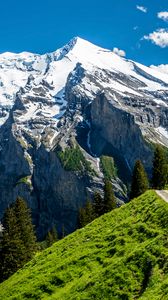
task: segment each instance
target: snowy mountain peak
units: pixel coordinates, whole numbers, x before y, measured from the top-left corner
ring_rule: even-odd
[[[77,56],[82,55],[80,54],[86,51],[89,51],[89,49],[97,48],[98,47],[85,40],[79,37],[75,37],[72,39],[66,44],[61,48],[50,54],[48,54],[54,57],[54,60],[60,60],[62,59],[70,53],[72,53],[76,56],[77,54]]]
[[[66,48],[68,52],[76,48],[76,47],[78,48],[82,48],[84,47],[85,49],[89,47],[95,47],[93,48],[98,47],[88,41],[77,36],[77,37],[72,38],[63,48]]]
[[[29,122],[41,122],[41,120],[54,123],[55,129],[58,122],[67,110],[69,100],[67,94],[67,89],[72,89],[78,96],[93,100],[100,91],[105,91],[111,101],[116,105],[128,108],[127,103],[137,102],[143,106],[151,100],[154,105],[168,107],[167,95],[168,85],[168,75],[161,73],[154,69],[142,65],[133,61],[122,58],[114,53],[110,50],[99,47],[79,37],[75,37],[69,41],[66,45],[52,53],[40,55],[27,52],[23,52],[18,54],[10,53],[5,53],[0,55],[0,124],[3,124],[8,117],[10,110],[15,102],[17,93],[20,89],[20,99],[23,108],[19,113],[15,114],[17,123],[25,129],[30,127]],[[41,133],[41,124],[39,127]]]
[[[73,38],[72,38],[67,44],[71,50],[73,49],[75,45],[81,41],[86,42],[87,42],[87,41],[77,36]]]

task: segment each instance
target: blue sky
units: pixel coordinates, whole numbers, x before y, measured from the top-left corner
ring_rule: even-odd
[[[0,52],[15,52],[28,51],[38,53],[44,53],[53,51],[67,43],[73,36],[79,36],[103,47],[111,49],[115,47],[124,50],[127,58],[138,61],[147,65],[156,64],[168,63],[168,20],[165,15],[157,16],[158,12],[168,12],[168,0],[86,0],[31,0],[27,1],[23,0],[1,0],[0,31]]]

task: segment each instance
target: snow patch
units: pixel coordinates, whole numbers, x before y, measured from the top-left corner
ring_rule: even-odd
[[[158,100],[154,99],[153,101],[160,106],[168,107],[168,104],[163,101],[164,100],[160,100],[156,99]]]
[[[156,131],[160,134],[167,139],[168,139],[168,133],[167,129],[166,129],[161,126],[160,125],[157,129],[156,127]]]

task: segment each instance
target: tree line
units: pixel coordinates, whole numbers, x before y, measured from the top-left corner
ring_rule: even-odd
[[[23,267],[28,261],[32,259],[34,255],[40,248],[35,235],[34,227],[32,224],[31,212],[26,203],[21,197],[18,197],[15,202],[8,207],[5,212],[2,221],[3,229],[2,234],[2,238],[0,242],[0,282],[2,282],[12,275],[19,269]],[[46,248],[52,245],[57,239],[57,233],[54,227],[47,233],[45,240],[43,242],[42,248]]]
[[[32,224],[31,213],[26,203],[22,198],[18,197],[15,202],[6,209],[2,221],[3,229],[2,238],[0,242],[0,282],[4,281],[19,269],[23,267],[34,255],[39,250],[39,245],[37,242],[34,228]],[[143,194],[150,186],[154,189],[164,189],[168,181],[168,165],[164,150],[161,146],[156,146],[154,154],[152,174],[152,179],[150,183],[141,160],[137,160],[134,167],[133,172],[130,196],[130,200]],[[78,222],[78,227],[81,228],[103,214],[109,212],[117,207],[116,199],[113,190],[111,181],[105,178],[104,185],[104,191],[103,196],[97,192],[94,195],[93,200],[87,200],[85,206],[79,209]],[[43,243],[43,249],[52,245],[58,239],[55,227],[54,227],[50,230],[49,230]]]
[[[36,239],[33,226],[31,220],[30,210],[28,208],[25,201],[22,198],[18,197],[15,203],[6,209],[2,222],[3,226],[3,233],[2,240],[0,246],[1,250],[0,251],[1,260],[0,261],[0,280],[1,282],[6,279],[23,266],[27,262],[32,258],[37,249]]]
[[[131,187],[129,199],[131,200],[139,196],[151,187],[151,188],[156,189],[164,189],[168,181],[168,165],[166,156],[162,146],[158,145],[155,148],[153,161],[152,176],[151,183],[149,180],[147,174],[143,165],[141,161],[137,159],[133,170]],[[83,227],[94,220],[96,218],[116,208],[116,198],[115,198],[111,182],[105,178],[104,189],[104,194],[103,198],[97,191],[93,196],[93,200],[87,200],[85,206],[79,209],[78,222],[78,226],[79,228]]]
[[[160,190],[165,188],[166,185],[168,181],[168,165],[166,156],[162,146],[158,145],[155,148],[153,161],[152,176],[151,181],[149,181],[147,174],[141,161],[139,160],[136,161],[133,171],[131,189],[130,196],[130,200],[141,195],[142,194],[151,187],[151,188]]]
[[[92,221],[96,218],[99,217],[105,213],[109,212],[117,207],[116,200],[113,190],[112,185],[110,180],[105,179],[104,186],[104,194],[103,198],[100,194],[101,193],[95,192],[95,193],[93,197],[93,201],[89,200],[87,200],[85,206],[79,209],[78,222],[78,227],[81,228],[83,227]]]

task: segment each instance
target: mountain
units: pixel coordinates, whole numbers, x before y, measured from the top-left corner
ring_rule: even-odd
[[[102,166],[102,157],[111,157],[111,162],[118,170],[118,176],[111,175],[114,188],[119,204],[127,200],[126,186],[129,182],[132,170],[136,159],[141,159],[144,164],[149,175],[151,174],[151,169],[153,152],[152,143],[160,143],[168,148],[168,75],[152,68],[144,66],[136,62],[122,58],[107,49],[103,49],[77,37],[73,39],[62,48],[52,53],[41,55],[24,52],[19,54],[5,53],[0,55],[0,188],[1,192],[0,203],[0,217],[2,217],[5,208],[19,195],[26,199],[33,212],[33,217],[39,237],[43,238],[49,228],[55,225],[60,233],[63,227],[67,233],[73,231],[76,227],[78,209],[85,203],[87,197],[91,197],[94,191],[102,191],[104,174]]]
[[[23,299],[55,299],[59,300],[92,299],[102,299],[106,300],[115,299],[121,300],[125,299],[154,300],[161,299],[166,300],[168,292],[167,237],[168,215],[168,204],[158,197],[154,191],[148,191],[143,195],[118,209],[104,215],[82,229],[77,231],[60,241],[55,243],[53,246],[35,256],[33,260],[3,283],[0,284],[0,299],[6,300]]]

